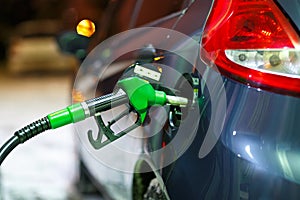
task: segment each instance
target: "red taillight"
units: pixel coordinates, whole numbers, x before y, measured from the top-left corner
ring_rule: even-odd
[[[215,0],[203,34],[201,56],[204,61],[209,65],[214,64],[222,74],[239,81],[252,86],[279,92],[300,96],[300,51],[299,47],[300,41],[298,35],[282,12],[272,0]]]

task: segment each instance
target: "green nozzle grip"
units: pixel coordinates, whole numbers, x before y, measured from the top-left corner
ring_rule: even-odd
[[[151,84],[147,81],[137,77],[131,77],[119,81],[118,86],[123,89],[128,96],[129,99],[131,104],[138,113],[139,113],[140,117],[140,121],[143,123],[145,119],[147,113],[147,109],[149,106],[156,105],[164,105],[166,102],[166,95],[163,91],[159,91],[155,90],[154,89]]]

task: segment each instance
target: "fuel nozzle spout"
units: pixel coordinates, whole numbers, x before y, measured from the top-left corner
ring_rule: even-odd
[[[166,95],[166,102],[171,105],[178,106],[187,106],[188,102],[188,99],[183,97],[176,96]]]

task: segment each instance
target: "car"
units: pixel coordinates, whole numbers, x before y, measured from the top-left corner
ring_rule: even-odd
[[[75,99],[84,99],[113,92],[118,81],[131,76],[140,76],[167,93],[174,94],[188,98],[190,103],[186,108],[167,106],[149,109],[148,116],[145,124],[134,131],[102,148],[96,146],[97,138],[102,138],[103,121],[108,121],[119,113],[121,108],[115,108],[107,113],[101,113],[101,117],[85,121],[77,126],[78,148],[81,165],[85,168],[95,187],[108,199],[289,199],[300,199],[300,174],[298,169],[299,155],[299,134],[300,96],[299,33],[300,29],[299,2],[295,0],[287,2],[283,0],[242,1],[238,0],[195,0],[184,2],[178,11],[135,29],[129,30],[104,41],[90,52],[82,64],[75,81],[73,94]],[[148,80],[148,76],[134,70],[141,70],[159,71],[162,78],[158,81]],[[129,118],[117,128],[123,128],[133,120]],[[138,6],[144,1],[137,1],[134,5]]]
[[[9,71],[13,74],[19,74],[27,72],[60,72],[73,71],[78,67],[79,63],[77,59],[73,55],[65,53],[61,50],[58,44],[57,40],[57,36],[61,30],[61,26],[59,21],[55,20],[50,20],[45,19],[41,20],[32,20],[23,22],[17,25],[14,32],[13,36],[11,36],[8,48],[7,63],[7,67]]]

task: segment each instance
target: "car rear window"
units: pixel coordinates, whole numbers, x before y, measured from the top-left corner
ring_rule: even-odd
[[[115,24],[118,24],[118,26],[114,32],[118,32],[129,29],[138,27],[164,17],[168,15],[176,12],[181,10],[184,6],[188,0],[163,0],[163,4],[160,0],[126,0],[124,1],[120,1],[118,7],[117,11],[115,15]]]
[[[164,0],[164,3],[161,3],[161,0],[154,0],[148,1],[150,0],[145,0],[141,6],[137,18],[135,25],[136,26],[140,26],[142,25],[158,19],[166,16],[173,13],[180,11],[183,7],[184,2],[186,2],[186,0]]]

